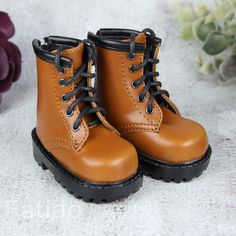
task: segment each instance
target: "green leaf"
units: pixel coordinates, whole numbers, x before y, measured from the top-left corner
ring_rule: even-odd
[[[224,29],[222,31],[223,34],[227,35],[232,36],[236,35],[236,23],[232,23],[227,25],[226,25]]]
[[[216,28],[214,23],[209,23],[211,24],[204,24],[200,25],[197,31],[198,35],[199,38],[203,41],[205,41],[209,33],[215,30]]]
[[[195,61],[196,63],[200,68],[203,64],[203,60],[202,56],[200,52],[197,52],[196,56],[195,57]]]
[[[236,0],[231,0],[231,1],[235,8],[236,8]]]
[[[227,21],[229,21],[233,20],[233,19],[235,15],[235,14],[234,10],[232,10],[228,11],[229,12],[225,15],[224,19]]]
[[[225,49],[226,49],[230,42],[230,40],[227,36],[222,34],[219,32],[213,32],[209,34],[203,47],[203,50],[207,53],[211,55],[216,55],[223,51]]]
[[[225,4],[225,1],[228,1],[226,0],[215,0],[216,4],[220,6],[221,5]]]
[[[213,63],[215,70],[218,70],[220,66],[224,59],[222,58],[224,57],[215,57]]]
[[[218,5],[222,5],[223,4],[225,0],[215,0],[215,3]]]
[[[232,50],[232,54],[236,55],[236,41],[233,45]]]
[[[224,20],[225,16],[227,15],[228,11],[226,8],[226,7],[221,6],[216,8],[213,10],[213,13],[216,20]]]
[[[193,39],[192,24],[190,23],[186,23],[184,24],[183,25],[181,31],[180,37],[185,40],[189,40]]]
[[[195,13],[191,7],[182,7],[178,12],[176,18],[177,16],[177,20],[181,22],[190,22],[194,21],[194,20],[196,17]]]
[[[226,80],[231,80],[236,79],[236,55],[232,55],[228,56],[220,66],[220,73],[223,79],[224,78]]]
[[[233,0],[215,0],[216,4],[221,7],[227,8],[231,8],[230,7],[232,3],[232,1],[235,1]]]
[[[233,5],[236,10],[236,0],[231,0],[231,2]]]
[[[205,16],[209,13],[208,9],[206,5],[202,3],[200,3],[196,5],[195,6],[194,8],[196,13],[200,16]]]
[[[215,22],[215,18],[213,14],[211,13],[207,15],[205,19],[205,24],[207,24]]]
[[[204,19],[202,18],[195,20],[192,25],[192,29],[193,33],[195,39],[200,40],[201,40],[198,35],[198,30],[199,26],[203,24],[204,23]]]
[[[213,23],[208,24],[204,24],[204,19],[202,18],[194,22],[192,26],[193,30],[192,29],[193,33],[193,34],[195,38],[201,40],[201,41],[205,41],[205,40],[210,32],[215,31],[216,29],[215,24]]]
[[[206,75],[209,75],[215,72],[213,64],[209,62],[208,62],[204,64],[203,64],[200,69],[199,71]]]

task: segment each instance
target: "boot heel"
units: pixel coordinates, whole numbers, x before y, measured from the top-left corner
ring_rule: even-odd
[[[33,138],[32,139],[33,149],[33,153],[34,159],[43,170],[47,170],[48,169],[44,163],[43,162],[42,158],[42,154],[35,142]]]

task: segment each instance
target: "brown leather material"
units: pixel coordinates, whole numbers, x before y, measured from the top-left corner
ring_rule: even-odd
[[[179,110],[172,100],[167,96],[164,94],[162,96],[168,103],[170,107],[174,110],[176,114],[180,115],[180,111]],[[159,46],[157,46],[154,54],[155,56],[155,58],[159,58],[159,56],[160,44],[157,45]],[[154,70],[157,71],[157,64],[154,65]],[[156,81],[160,80],[156,77],[153,79]]]
[[[72,127],[83,106],[79,105],[74,111],[71,117],[66,116],[65,111],[75,99],[75,97],[71,99],[66,103],[61,100],[62,95],[74,90],[74,84],[62,87],[59,83],[62,78],[65,80],[73,76],[73,71],[77,69],[81,66],[83,58],[84,44],[80,43],[77,47],[63,51],[62,55],[73,60],[73,64],[71,68],[66,68],[66,74],[62,74],[56,70],[55,65],[47,62],[37,57],[38,94],[36,131],[39,138],[45,148],[55,156],[55,158],[73,173],[86,180],[98,183],[110,183],[122,181],[132,176],[137,172],[138,164],[138,159],[136,151],[132,144],[119,136],[117,131],[107,122],[103,115],[99,111],[98,115],[103,124],[88,127],[86,119],[83,118],[79,131],[73,131]],[[94,102],[93,106],[97,106]]]
[[[97,95],[103,107],[108,108],[107,112],[109,119],[112,123],[112,125],[120,131],[123,129],[136,130],[151,130],[154,132],[158,132],[162,119],[162,112],[156,101],[154,106],[156,110],[156,113],[152,115],[147,114],[145,111],[147,104],[148,96],[145,102],[141,103],[138,101],[138,97],[144,86],[143,85],[135,89],[132,88],[132,82],[142,76],[143,71],[141,69],[139,72],[133,73],[129,72],[129,67],[133,64],[141,63],[143,59],[143,54],[137,52],[136,55],[135,60],[131,61],[128,58],[128,54],[125,52],[114,51],[98,47],[98,51],[97,74],[98,78],[97,87]]]
[[[85,179],[87,179],[93,182],[107,183],[110,182],[119,182],[129,178],[135,174],[137,170],[138,164],[137,154],[135,148],[127,141],[116,134],[111,132],[106,128],[102,125],[97,125],[96,127],[90,128],[89,133],[89,137],[85,143],[83,147],[79,153],[70,148],[69,149],[63,148],[53,148],[51,151],[54,155],[63,165],[76,174]]]
[[[205,153],[208,147],[208,141],[206,133],[204,128],[199,124],[191,120],[183,118],[177,115],[168,109],[163,107],[163,121],[159,133],[149,132],[135,132],[122,135],[137,147],[138,152],[161,161],[173,163],[180,162],[187,162],[196,160],[202,157]]]
[[[120,132],[122,136],[133,144],[137,148],[138,152],[146,155],[154,159],[172,163],[183,162],[187,162],[201,158],[206,152],[208,145],[208,138],[205,129],[199,124],[191,120],[186,119],[180,116],[180,112],[172,100],[165,95],[162,95],[168,103],[172,110],[165,107],[160,107],[156,101],[154,101],[154,113],[149,115],[146,111],[149,95],[148,93],[144,102],[138,101],[138,97],[143,89],[144,84],[136,88],[132,88],[132,82],[142,77],[143,73],[143,69],[133,73],[129,71],[130,66],[140,64],[144,58],[144,53],[135,53],[135,60],[128,59],[128,52],[109,49],[98,46],[97,86],[97,93],[100,104],[106,109],[109,122]],[[141,43],[146,45],[146,37],[144,33],[140,33],[136,37],[135,43]],[[159,46],[154,54],[158,57]]]
[[[70,86],[62,87],[59,83],[62,78],[67,79],[73,75],[73,67],[69,68],[66,68],[66,73],[63,75],[57,71],[54,65],[42,60],[37,57],[38,93],[37,120],[36,130],[39,137],[41,141],[45,146],[48,150],[52,146],[65,147],[70,144],[78,151],[81,149],[89,134],[88,127],[85,121],[83,120],[81,125],[80,132],[73,132],[71,128],[75,120],[79,113],[79,108],[76,109],[71,117],[66,117],[65,112],[68,107],[73,101],[73,99],[66,103],[62,103],[61,96],[66,93],[73,90],[73,84]],[[82,62],[83,48],[83,44],[80,44],[77,48],[73,49],[67,50],[70,57],[75,59],[73,62],[76,69],[80,66]]]
[[[115,133],[119,135],[121,134],[109,123],[101,112],[97,112],[97,116],[99,117],[100,121],[102,121],[103,125],[110,130]],[[88,86],[93,87],[94,87],[93,82],[91,78],[88,78],[87,80]],[[89,72],[92,73],[92,66],[90,62],[89,65]],[[92,105],[93,107],[97,107],[97,104],[94,102],[92,102]],[[90,94],[93,95],[95,94]]]

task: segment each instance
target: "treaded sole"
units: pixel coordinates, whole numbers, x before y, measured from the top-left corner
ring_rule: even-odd
[[[175,164],[162,162],[151,158],[142,154],[139,154],[139,158],[140,164],[142,168],[143,174],[144,174],[158,180],[162,180],[165,182],[177,182],[175,183],[186,182],[190,181],[195,177],[199,177],[202,173],[203,171],[207,169],[212,151],[210,144],[204,156],[200,159],[192,162],[180,163]]]
[[[131,178],[122,182],[116,183],[105,183],[103,184],[90,182],[79,177],[73,174],[60,163],[56,159],[53,155],[46,150],[38,138],[36,133],[36,129],[33,129],[32,134],[34,159],[43,170],[49,169],[53,174],[57,182],[71,194],[73,194],[76,198],[81,199],[86,202],[102,203],[111,202],[119,199],[128,197],[132,193],[136,192],[142,185],[142,174],[140,168],[138,170],[136,174]]]

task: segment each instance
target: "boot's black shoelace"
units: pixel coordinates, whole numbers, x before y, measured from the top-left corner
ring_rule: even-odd
[[[64,103],[68,102],[71,98],[75,96],[75,101],[73,101],[66,111],[66,116],[72,116],[75,108],[83,101],[86,105],[81,110],[73,125],[73,130],[77,132],[80,128],[80,125],[83,118],[88,115],[95,114],[95,116],[91,120],[88,125],[91,126],[97,124],[101,122],[96,114],[97,112],[101,112],[105,116],[105,110],[100,107],[93,107],[91,103],[94,102],[96,103],[97,101],[95,96],[90,94],[95,94],[95,88],[88,86],[87,80],[90,79],[95,78],[95,73],[88,73],[88,63],[91,59],[94,65],[95,64],[96,56],[96,48],[94,44],[89,40],[84,40],[83,42],[85,46],[86,58],[83,59],[83,63],[79,69],[74,71],[73,76],[68,79],[60,79],[60,86],[67,86],[75,82],[75,89],[65,94],[63,94],[61,98]],[[69,48],[68,46],[62,45],[58,47],[55,56],[55,66],[57,70],[63,74],[66,72],[64,67],[61,65],[60,60],[61,54],[64,50]],[[77,80],[79,82],[76,84]]]
[[[165,90],[161,89],[162,85],[160,81],[156,81],[155,82],[154,77],[160,76],[158,72],[154,71],[154,65],[159,63],[159,59],[154,58],[154,55],[151,59],[151,50],[152,50],[151,46],[147,44],[145,51],[145,57],[143,62],[139,64],[135,65],[132,65],[129,69],[132,73],[144,68],[144,72],[143,76],[139,79],[138,80],[134,80],[131,87],[135,88],[139,87],[142,83],[145,83],[145,86],[143,90],[140,94],[138,98],[139,102],[144,102],[146,98],[146,95],[149,91],[149,99],[146,110],[147,113],[153,113],[154,111],[153,103],[156,98],[157,100],[159,105],[163,105],[163,102],[159,102],[164,100],[162,99],[157,99],[163,94],[164,94],[169,97],[169,93]],[[135,36],[137,35],[131,35],[130,46],[130,50],[128,56],[129,60],[133,60],[135,56]],[[156,37],[155,33],[150,29],[146,29],[142,31],[146,34],[150,34],[151,36]],[[152,70],[148,69],[150,64],[152,65]]]

